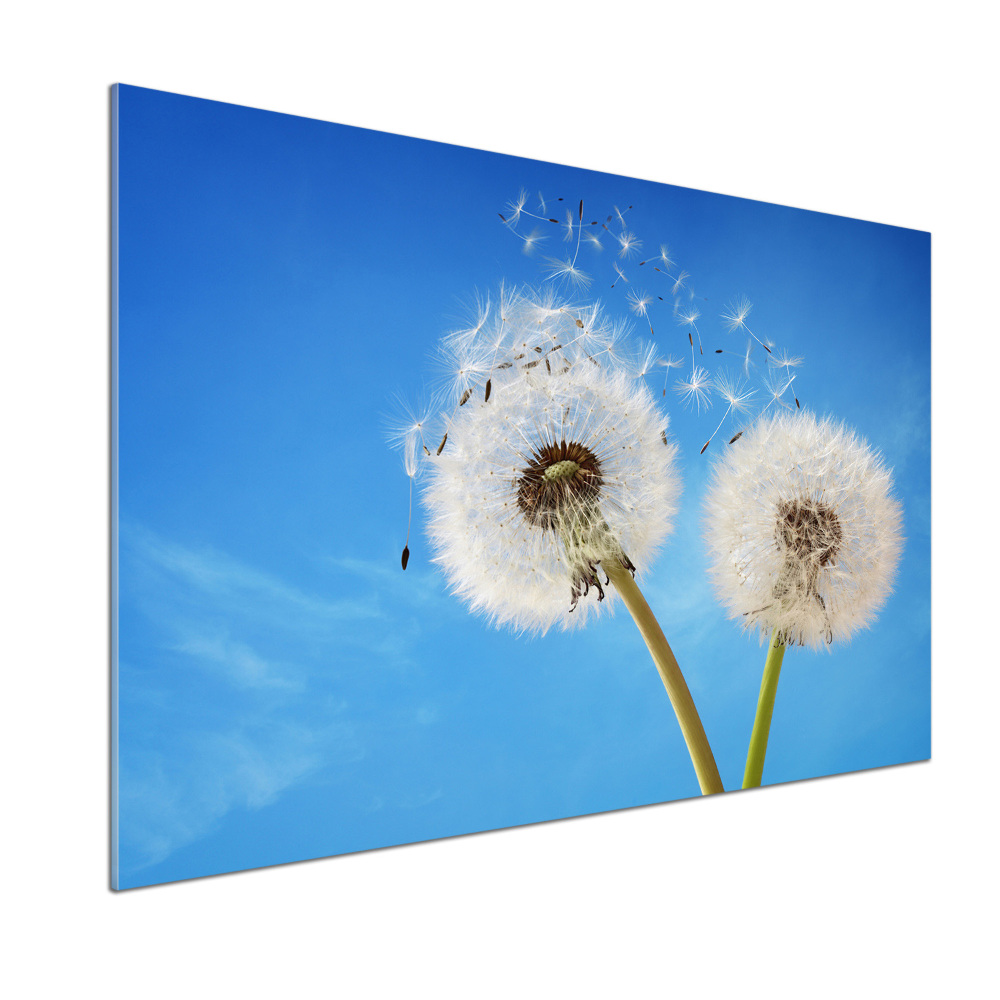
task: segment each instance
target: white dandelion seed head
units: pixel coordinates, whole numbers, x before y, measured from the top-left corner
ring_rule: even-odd
[[[732,618],[766,642],[776,628],[787,643],[817,648],[850,638],[859,629],[868,628],[890,592],[902,549],[902,507],[893,495],[892,475],[881,456],[842,424],[803,411],[762,417],[715,462],[705,508],[705,534],[712,561],[711,572],[717,594]]]
[[[616,560],[627,567],[647,568],[671,529],[680,490],[675,447],[666,443],[667,417],[658,411],[652,394],[634,374],[605,355],[596,360],[574,339],[584,332],[581,309],[566,307],[550,320],[562,346],[511,362],[514,357],[501,350],[492,374],[489,399],[478,393],[449,418],[447,445],[428,462],[428,474],[422,498],[428,510],[430,539],[454,592],[494,624],[532,632],[581,626],[603,604],[612,603],[613,590],[603,591],[602,560]],[[520,308],[513,309],[512,326],[520,324]],[[531,302],[525,299],[525,314],[531,316]]]

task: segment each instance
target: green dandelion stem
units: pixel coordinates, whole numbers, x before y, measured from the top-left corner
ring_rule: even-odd
[[[655,617],[629,571],[614,560],[602,561],[602,567],[620,594],[646,643],[672,704],[691,757],[701,790],[704,795],[719,793],[724,791],[717,765],[692,697],[672,651]]]
[[[743,783],[743,788],[760,787],[768,738],[785,646],[780,640],[778,630],[775,629],[772,634],[762,679],[755,719],[750,741]]]

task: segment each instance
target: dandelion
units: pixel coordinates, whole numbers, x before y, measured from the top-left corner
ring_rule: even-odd
[[[616,562],[626,567],[647,566],[671,530],[679,490],[674,448],[661,444],[668,420],[657,411],[648,392],[625,374],[600,365],[575,364],[565,372],[538,365],[528,370],[505,369],[488,402],[475,401],[458,411],[448,425],[449,448],[431,465],[425,499],[432,516],[431,534],[438,557],[455,591],[476,611],[484,612],[494,624],[539,632],[582,625],[605,598],[596,567]]]
[[[436,557],[454,591],[473,611],[485,615],[494,626],[541,634],[554,627],[575,628],[620,596],[640,629],[676,711],[704,794],[723,791],[717,768],[691,697],[672,652],[633,577],[648,567],[671,531],[680,490],[675,447],[666,438],[668,421],[639,375],[654,364],[650,355],[639,362],[611,349],[621,337],[620,329],[605,325],[596,307],[553,306],[553,300],[524,295],[509,309],[490,375],[493,390],[488,399],[477,393],[448,416],[445,425],[447,448],[428,457],[428,478],[421,496],[429,514],[429,532]],[[491,346],[498,339],[487,323],[481,335]],[[595,354],[589,348],[603,341],[607,346]]]
[[[793,644],[821,647],[849,639],[858,630],[869,627],[890,592],[902,547],[900,503],[892,496],[892,475],[879,454],[844,426],[802,410],[762,417],[716,463],[706,505],[706,536],[712,559],[712,574],[718,597],[744,629],[769,639],[769,650],[743,787],[760,784],[771,715],[784,649]]]

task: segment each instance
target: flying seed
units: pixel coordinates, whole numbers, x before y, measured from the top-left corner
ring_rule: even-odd
[[[448,436],[447,431],[443,437],[442,441],[437,450],[436,454],[439,456],[442,452],[445,446]]]
[[[559,220],[552,218],[551,218],[547,221],[550,221],[552,223],[559,224]]]
[[[796,407],[800,409],[801,407],[800,403],[798,399],[798,398],[793,396],[794,400],[795,398]]]
[[[717,349],[716,348],[715,353],[724,353],[724,350],[722,349]]]
[[[404,546],[401,559],[402,570],[405,571],[407,567],[409,556],[409,551],[408,546]]]
[[[467,402],[471,395],[472,390],[471,388],[467,388],[460,399],[459,406],[463,406]]]
[[[510,368],[513,364],[510,362],[505,362],[496,366],[496,370],[502,370]]]
[[[579,328],[583,328],[584,324],[582,320],[578,319],[576,319],[576,326]]]
[[[706,450],[710,443],[710,440],[704,444],[700,452],[700,454],[704,454],[705,450]]]
[[[665,430],[661,430],[661,439],[664,445],[668,445],[668,440],[666,435]],[[664,392],[665,395],[665,389]]]
[[[498,213],[499,217],[503,220],[502,221],[506,223],[507,221],[507,219],[500,213]]]
[[[484,402],[487,402],[490,396],[491,390],[491,379],[488,379],[485,388]]]
[[[579,220],[581,223],[582,221],[582,217],[583,201],[581,200],[580,199],[578,212]]]
[[[536,346],[532,349],[537,353],[542,353],[543,349],[543,348],[539,346]]]
[[[426,446],[427,445],[423,445],[423,450],[425,454],[429,457],[430,453]]]
[[[729,444],[734,443],[742,436],[743,432],[742,430],[738,432],[730,439]]]

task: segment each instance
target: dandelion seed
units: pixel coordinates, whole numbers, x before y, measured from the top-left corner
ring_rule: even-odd
[[[772,352],[772,356],[768,360],[777,367],[789,368],[801,366],[803,362],[803,358],[799,357],[792,357],[784,353],[777,355]]]
[[[683,404],[687,407],[693,406],[696,412],[700,412],[702,406],[710,407],[712,403],[710,395],[712,381],[707,370],[701,367],[695,367],[691,372],[688,378],[677,383],[675,390],[681,398]]]
[[[578,267],[572,259],[545,258],[548,266],[547,279],[552,280],[565,278],[578,287],[585,287],[589,285],[592,278]]]
[[[627,298],[631,311],[640,316],[647,316],[648,306],[653,302],[652,297],[638,290],[630,289],[627,294]]]
[[[523,241],[522,251],[527,255],[531,255],[537,246],[547,238],[537,229],[532,231],[529,235],[523,236],[517,234]]]
[[[749,328],[745,322],[752,309],[752,305],[747,298],[743,297],[733,302],[721,316],[728,329],[732,332],[742,329],[767,351],[771,354],[771,348],[757,337]]]
[[[620,246],[619,255],[624,258],[628,258],[637,253],[642,244],[635,235],[629,232],[624,232],[616,238]]]
[[[761,412],[761,416],[776,402],[780,408],[791,409],[790,405],[783,400],[784,394],[788,391],[795,379],[795,375],[789,376],[782,375],[773,369],[765,375],[765,388],[771,398]]]
[[[750,400],[755,394],[755,390],[748,389],[739,377],[723,373],[717,376],[713,381],[713,386],[720,396],[727,401],[728,405],[723,417],[702,448],[700,454],[704,453],[731,413],[747,412],[750,407]]]
[[[697,321],[700,317],[700,312],[696,309],[692,308],[686,313],[681,313],[677,315],[678,320],[681,324],[690,328],[688,332],[689,339],[689,343],[692,349],[692,364],[694,367],[694,340],[690,329],[693,329],[698,335],[699,350],[702,355],[703,351],[700,332],[697,325]]]
[[[522,188],[517,198],[507,204],[506,208],[507,212],[507,217],[504,221],[510,226],[516,225],[527,201],[527,192]]]
[[[679,368],[683,366],[683,359],[676,359],[671,356],[660,361],[659,364],[666,368],[662,392],[662,396],[665,397],[667,383],[669,376],[670,370],[674,368]]]

